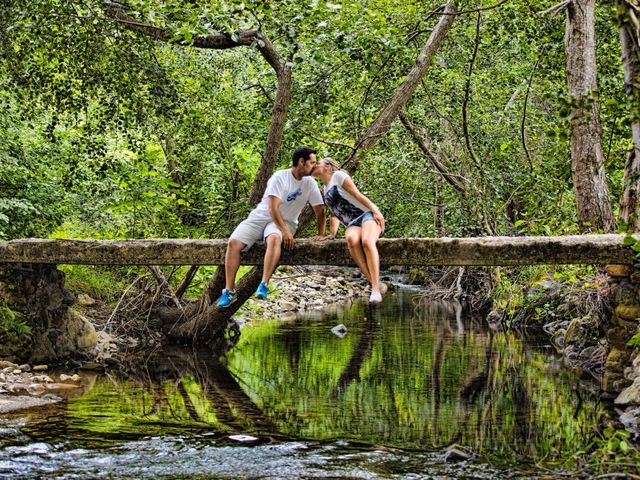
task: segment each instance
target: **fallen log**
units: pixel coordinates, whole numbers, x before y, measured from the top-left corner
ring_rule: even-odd
[[[608,234],[549,237],[486,237],[464,238],[414,238],[380,239],[377,243],[383,265],[411,265],[506,266],[560,264],[634,264],[636,254],[623,243],[624,235]],[[216,239],[74,240],[70,239],[19,239],[0,242],[0,263],[91,264],[96,265],[223,265],[227,240]],[[318,241],[299,239],[293,250],[283,252],[280,265],[321,265],[354,266],[344,240]],[[242,256],[241,263],[245,265],[262,265],[265,245],[259,243]]]

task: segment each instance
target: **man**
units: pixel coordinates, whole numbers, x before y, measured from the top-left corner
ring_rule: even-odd
[[[323,200],[317,185],[311,176],[316,164],[316,150],[306,147],[297,147],[292,156],[292,168],[276,172],[269,180],[262,200],[243,222],[238,225],[230,237],[228,242],[225,259],[226,287],[215,304],[220,308],[226,308],[237,299],[235,289],[235,277],[239,268],[241,251],[246,251],[258,240],[264,239],[266,246],[262,280],[256,292],[256,298],[266,299],[269,291],[268,284],[281,256],[281,249],[283,242],[286,250],[294,247],[294,235],[298,225],[298,218],[307,201],[313,206],[318,225],[319,236],[324,236],[326,225]]]

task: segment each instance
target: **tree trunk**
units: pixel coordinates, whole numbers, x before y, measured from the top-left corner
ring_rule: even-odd
[[[388,130],[391,124],[405,106],[409,99],[420,84],[430,64],[432,58],[440,47],[454,20],[456,9],[453,3],[448,3],[445,7],[443,15],[431,34],[418,56],[414,65],[402,83],[396,90],[393,96],[376,118],[367,128],[365,132],[356,144],[355,149],[345,163],[345,168],[352,173],[356,171],[360,162],[368,152]]]
[[[271,120],[261,164],[255,178],[249,198],[250,204],[255,205],[260,201],[276,163],[280,149],[291,96],[291,70],[285,59],[281,57],[268,37],[258,30],[244,30],[236,32],[234,36],[226,34],[196,35],[188,43],[181,40],[174,42],[187,48],[226,49],[249,46],[257,41],[257,48],[263,57],[276,73],[277,81],[277,92],[271,115]],[[225,327],[230,317],[251,294],[259,282],[260,274],[256,267],[247,273],[238,285],[238,301],[223,311],[211,306],[211,301],[224,283],[224,268],[219,268],[203,295],[197,316],[188,316],[181,311],[177,317],[186,321],[182,324],[174,323],[167,334],[177,340],[183,341],[190,339],[197,342],[196,335],[204,335],[209,336]],[[162,28],[140,22],[130,16],[124,5],[110,0],[103,0],[102,3],[107,13],[126,28],[162,42],[169,42],[173,35]]]
[[[225,328],[230,318],[254,292],[260,282],[261,272],[259,268],[254,268],[245,274],[236,287],[237,301],[225,309],[219,309],[211,304],[224,285],[225,281],[225,275],[224,266],[220,266],[203,295],[202,302],[203,307],[196,317],[188,320],[184,324],[171,328],[170,337],[183,341],[188,338],[195,338],[194,332],[210,332]],[[271,116],[271,121],[261,164],[257,173],[249,198],[250,204],[254,205],[258,203],[263,195],[268,181],[276,164],[282,141],[283,133],[291,97],[291,69],[282,61],[276,70],[277,80],[277,92]]]
[[[570,119],[571,129],[571,144],[572,174],[579,224],[582,231],[599,230],[606,232],[612,232],[616,226],[606,181],[597,96],[595,41],[595,0],[571,0],[567,6],[567,13],[565,39],[565,66],[569,96],[573,106]]]
[[[361,157],[376,144],[380,137],[384,135],[392,122],[403,108],[425,74],[431,59],[442,43],[454,19],[455,7],[450,2],[445,8],[444,14],[429,38],[404,82],[398,88],[389,103],[369,126],[362,137],[357,143],[351,158],[352,164],[346,168],[354,173]],[[173,325],[170,330],[171,337],[184,341],[193,340],[205,332],[225,327],[229,319],[251,295],[259,283],[261,273],[259,268],[254,268],[244,276],[236,288],[239,299],[229,307],[222,311],[208,304],[220,290],[208,289],[207,295],[203,300],[204,309],[197,318],[190,319],[182,325]],[[278,91],[272,114],[272,122],[261,168],[256,177],[250,198],[252,204],[257,203],[261,198],[274,165],[278,149],[270,148],[269,140],[278,133],[281,141],[290,96],[291,74],[288,69],[278,73]],[[301,215],[298,231],[303,231],[313,217],[309,209]],[[224,270],[220,268],[211,283],[217,286],[224,285]],[[268,154],[274,154],[273,163],[270,170],[264,167]]]
[[[626,223],[632,232],[640,232],[640,202],[638,198],[640,191],[639,181],[640,177],[640,31],[639,22],[628,1],[618,0],[619,11],[622,13],[619,25],[622,50],[622,57],[625,75],[625,88],[630,104],[630,113],[632,124],[632,136],[633,144],[626,161],[624,174],[623,191],[620,203],[620,219]]]
[[[282,141],[283,133],[291,97],[291,70],[283,60],[276,71],[277,79],[277,90],[271,116],[271,121],[262,160],[249,197],[249,203],[254,206],[260,201],[264,193],[268,181],[276,164]],[[223,310],[210,310],[209,304],[220,293],[225,281],[225,273],[224,268],[218,268],[216,274],[205,291],[203,299],[203,305],[209,312],[203,311],[208,316],[214,315],[211,319],[215,324],[225,325],[230,316],[237,311],[253,292],[259,283],[261,273],[259,269],[255,268],[245,274],[246,281],[237,285],[238,301]],[[240,288],[252,289],[249,291],[240,291]]]

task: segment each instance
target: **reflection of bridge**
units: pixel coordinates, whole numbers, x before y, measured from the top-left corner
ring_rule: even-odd
[[[389,265],[460,265],[477,266],[508,265],[563,264],[634,264],[635,253],[624,245],[624,235],[609,234],[550,237],[488,237],[466,238],[412,238],[380,239],[378,245],[382,262]],[[215,265],[224,263],[226,240],[170,239],[113,240],[22,239],[0,242],[0,263],[97,264],[120,265]],[[294,249],[283,254],[280,264],[314,265],[353,265],[344,240],[336,240],[320,242],[302,239],[297,241]],[[246,265],[261,265],[264,253],[264,245],[259,244],[249,252],[243,255],[242,263]]]

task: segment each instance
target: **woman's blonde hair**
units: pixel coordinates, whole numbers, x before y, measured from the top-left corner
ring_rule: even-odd
[[[329,165],[331,167],[331,171],[334,172],[340,170],[341,170],[340,166],[336,161],[336,160],[330,157],[325,157],[320,160],[320,161],[325,163]]]

